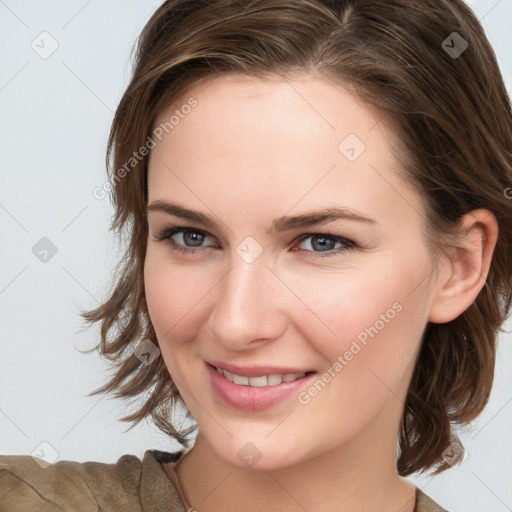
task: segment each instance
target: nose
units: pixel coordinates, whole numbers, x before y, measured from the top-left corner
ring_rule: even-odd
[[[283,284],[267,265],[263,253],[252,264],[245,261],[234,252],[231,262],[231,268],[224,276],[219,283],[214,305],[211,310],[208,322],[210,330],[215,339],[227,349],[238,351],[243,351],[260,347],[277,339],[283,334],[286,327],[287,308],[286,299],[289,307],[291,302],[290,291],[287,299]]]

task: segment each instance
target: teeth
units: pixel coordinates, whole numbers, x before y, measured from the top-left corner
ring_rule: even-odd
[[[225,376],[224,377],[238,385],[257,387],[262,387],[278,385],[284,382],[292,382],[305,376],[305,373],[295,373],[280,375],[275,374],[267,376],[248,377],[244,376],[239,376],[221,368],[217,368],[217,372]]]
[[[282,380],[283,380],[281,375],[270,375],[267,377],[268,385],[276,385],[281,384]]]
[[[249,384],[250,386],[259,387],[264,387],[268,385],[267,378],[266,376],[262,376],[258,377],[250,377],[249,380]]]
[[[240,385],[249,385],[249,377],[240,376],[233,374],[232,373],[233,381],[234,383]]]

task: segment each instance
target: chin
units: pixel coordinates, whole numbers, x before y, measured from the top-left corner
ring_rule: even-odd
[[[282,469],[308,459],[313,455],[300,451],[299,452],[298,447],[304,449],[300,442],[289,437],[290,445],[285,444],[282,439],[276,438],[275,442],[264,438],[269,433],[266,428],[265,433],[258,436],[239,436],[227,439],[211,439],[207,441],[220,458],[221,458],[228,464],[247,471],[273,471]],[[251,441],[251,437],[255,440]]]

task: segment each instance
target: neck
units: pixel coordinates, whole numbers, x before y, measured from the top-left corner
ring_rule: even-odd
[[[203,435],[199,432],[194,446],[180,465],[179,472],[182,491],[189,501],[190,506],[202,512],[211,512],[221,510],[225,512],[238,512],[242,502],[246,512],[273,510],[278,503],[280,512],[335,512],[357,510],[361,512],[373,512],[377,510],[384,512],[413,512],[415,508],[415,488],[398,475],[396,468],[396,425],[390,425],[387,417],[388,429],[381,430],[387,422],[376,421],[365,431],[359,432],[357,437],[339,445],[329,451],[292,465],[273,470],[244,469],[228,463],[214,451]]]

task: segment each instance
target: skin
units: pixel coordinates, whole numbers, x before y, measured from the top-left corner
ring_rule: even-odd
[[[192,95],[199,104],[173,128],[151,152],[148,175],[148,202],[164,199],[215,217],[221,227],[217,230],[161,212],[148,213],[149,234],[144,272],[147,304],[165,363],[200,430],[195,445],[179,469],[184,495],[199,512],[219,511],[231,512],[267,510],[325,512],[343,510],[413,512],[415,488],[396,473],[396,442],[406,394],[427,322],[449,322],[471,305],[485,281],[497,234],[497,222],[489,211],[476,210],[463,217],[467,235],[435,268],[424,234],[423,198],[397,175],[393,133],[373,110],[338,85],[310,75],[291,81],[224,75],[195,86],[161,113],[157,123],[163,122]],[[327,372],[363,330],[372,325],[397,302],[402,309],[305,405],[294,396],[261,412],[242,411],[222,404],[212,389],[203,361],[215,359],[241,365],[279,364]],[[376,221],[372,223],[344,219],[313,227],[267,234],[273,220],[284,215],[295,215],[329,206],[347,206]],[[356,134],[367,148],[354,162],[349,161],[337,148],[348,134]],[[197,244],[180,234],[161,242],[155,238],[172,226],[192,227],[207,235]],[[263,251],[251,264],[238,255],[237,246],[250,235]],[[316,233],[343,237],[355,243],[351,250],[329,238],[326,252],[314,237],[301,239],[301,235]],[[236,454],[250,441],[262,456],[253,467],[246,466]],[[171,243],[197,250],[196,255],[172,252]]]

